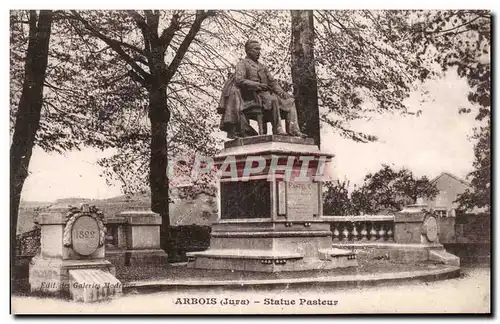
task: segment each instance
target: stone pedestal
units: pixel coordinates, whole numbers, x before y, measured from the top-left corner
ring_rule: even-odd
[[[164,250],[160,247],[160,233],[161,217],[157,214],[151,211],[125,211],[120,213],[114,218],[108,219],[107,224],[110,230],[111,240],[108,244],[109,247],[106,252],[106,257],[114,263],[126,265],[165,264],[168,262],[168,257]]]
[[[115,269],[111,263],[104,259],[105,251],[104,243],[105,237],[105,230],[102,220],[102,213],[95,208],[84,205],[80,208],[54,207],[39,215],[37,221],[41,227],[41,252],[30,261],[29,280],[31,290],[56,295],[71,296],[78,300],[75,293],[81,286],[96,288],[102,284],[113,285],[118,288],[111,290],[103,289],[94,295],[95,290],[88,289],[87,297],[85,301],[105,299],[121,293],[121,283],[114,277]],[[74,276],[78,273],[85,273],[91,271],[93,275],[89,277],[87,282],[76,282]]]
[[[321,219],[322,213],[322,177],[325,164],[333,155],[320,151],[311,139],[303,139],[285,136],[265,135],[234,140],[225,143],[225,149],[213,159],[220,173],[219,188],[219,220],[212,228],[210,247],[207,251],[188,253],[189,262],[188,266],[196,268],[270,272],[327,269],[357,265],[356,255],[351,251],[331,248],[332,236],[329,224]]]

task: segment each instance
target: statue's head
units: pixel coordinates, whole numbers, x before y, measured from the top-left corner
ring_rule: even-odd
[[[256,40],[248,40],[245,44],[245,51],[248,57],[253,60],[256,61],[259,59],[261,50],[260,43]]]

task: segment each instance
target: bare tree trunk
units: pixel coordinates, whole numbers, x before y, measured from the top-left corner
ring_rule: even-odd
[[[48,60],[48,54],[53,12],[41,10],[39,15],[34,11],[30,11],[29,28],[29,40],[25,63],[25,73],[22,92],[18,108],[10,152],[10,228],[11,250],[11,268],[15,263],[16,250],[15,246],[19,207],[22,189],[25,181],[28,175],[28,170],[36,135],[39,128],[43,96],[43,90]]]
[[[315,143],[320,146],[320,129],[317,84],[314,57],[314,23],[312,11],[298,10],[293,10],[291,13],[292,35],[292,79],[294,87],[294,94],[297,110],[299,124],[302,131],[314,139]]]
[[[169,186],[167,173],[168,161],[167,128],[170,118],[170,112],[167,105],[167,95],[166,90],[168,85],[178,68],[191,43],[200,29],[202,22],[211,14],[198,11],[195,20],[177,50],[172,62],[167,66],[165,59],[165,51],[173,36],[178,23],[178,17],[174,16],[169,27],[163,31],[161,37],[158,33],[158,25],[159,13],[146,11],[146,18],[145,22],[148,26],[143,34],[147,44],[146,49],[151,74],[149,88],[149,112],[152,133],[151,144],[150,177],[151,200],[152,210],[161,215],[162,221],[160,238],[163,249],[171,255],[173,247],[170,242],[169,191]]]
[[[167,103],[165,89],[160,88],[158,89],[151,89],[150,96],[150,111],[149,116],[151,124],[152,135],[151,139],[150,176],[151,202],[152,210],[160,215],[162,219],[161,230],[161,244],[163,249],[170,253],[169,238],[169,231],[170,225],[168,197],[169,186],[167,174],[168,155],[167,146],[167,127],[169,118],[166,104]]]

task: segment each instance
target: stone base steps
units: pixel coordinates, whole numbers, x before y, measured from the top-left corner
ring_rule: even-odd
[[[296,252],[273,250],[232,249],[231,249],[211,249],[201,252],[191,252],[187,253],[188,259],[188,267],[192,268],[222,270],[228,270],[258,272],[271,272],[294,271],[340,268],[344,267],[357,266],[357,261],[354,252],[348,250],[336,249],[320,249],[316,257],[305,257],[301,254]]]
[[[181,288],[192,287],[198,289],[218,287],[246,289],[250,287],[280,287],[287,289],[294,287],[317,285],[324,287],[358,287],[380,285],[386,286],[390,284],[398,285],[403,284],[407,284],[414,280],[423,281],[431,281],[455,278],[460,276],[460,268],[453,266],[446,266],[442,265],[433,269],[408,271],[377,273],[367,273],[359,274],[354,272],[353,274],[339,274],[335,272],[322,271],[320,276],[315,276],[310,272],[304,272],[303,275],[291,277],[286,272],[279,275],[281,277],[269,277],[277,274],[261,274],[262,279],[248,278],[222,280],[212,279],[209,275],[204,279],[183,278],[173,279],[162,279],[144,280],[128,282],[124,288],[124,294],[141,292],[148,293],[163,291],[175,290]]]
[[[331,245],[335,248],[339,248],[359,250],[370,250],[375,254],[390,260],[406,263],[415,263],[427,261],[437,261],[447,265],[460,266],[460,258],[446,251],[442,245],[438,243],[418,244],[379,242],[335,242]]]

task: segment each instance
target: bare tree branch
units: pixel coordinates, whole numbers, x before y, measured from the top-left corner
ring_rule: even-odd
[[[215,12],[209,11],[197,11],[195,19],[188,33],[185,37],[178,49],[172,61],[168,67],[164,75],[165,83],[167,83],[171,80],[193,40],[195,39],[196,35],[200,29],[202,23],[207,17],[215,15]]]
[[[180,16],[178,12],[174,13],[170,22],[170,25],[165,29],[163,31],[160,37],[160,42],[164,49],[168,48],[173,37],[174,37],[176,30],[177,32],[180,28],[179,20]]]
[[[135,72],[139,74],[144,80],[148,80],[150,76],[145,70],[140,67],[132,57],[125,52],[121,46],[125,46],[125,43],[112,39],[100,32],[97,28],[92,25],[76,11],[72,10],[73,17],[82,23],[93,35],[97,37],[103,41],[108,45],[125,61],[133,68]]]
[[[141,30],[143,37],[145,49],[145,56],[149,56],[150,52],[150,35],[148,31],[148,27],[146,22],[145,20],[137,11],[133,10],[128,10],[127,12],[134,20],[139,29]]]

